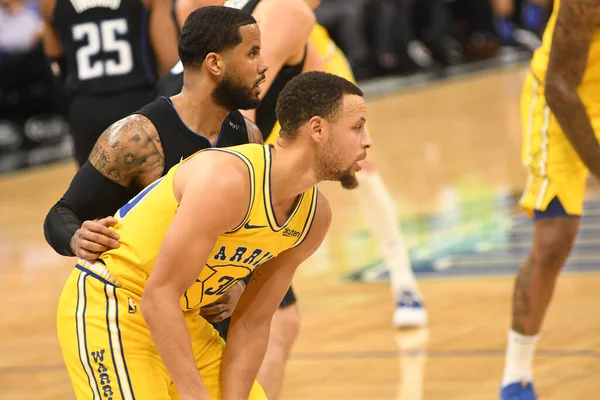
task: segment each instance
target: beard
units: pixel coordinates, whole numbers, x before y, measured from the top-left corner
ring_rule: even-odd
[[[219,105],[229,110],[240,109],[244,109],[244,110],[257,108],[260,103],[258,96],[254,94],[253,90],[260,81],[264,79],[264,75],[252,86],[248,86],[243,83],[239,77],[229,73],[226,73],[224,77],[216,86],[212,93],[213,100]]]
[[[359,185],[355,172],[353,172],[349,169],[344,172],[344,173],[340,175],[339,182],[340,182],[342,187],[345,189],[351,190],[357,188]]]
[[[355,174],[352,170],[353,166],[344,169],[341,164],[335,161],[340,159],[340,152],[330,140],[325,148],[317,152],[316,159],[316,171],[318,180],[341,182],[340,183],[342,187],[349,190],[357,188],[359,184]]]

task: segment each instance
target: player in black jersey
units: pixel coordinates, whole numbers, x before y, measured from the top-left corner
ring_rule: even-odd
[[[151,100],[151,93],[158,79],[177,62],[177,28],[169,13],[171,9],[171,0],[40,0],[40,9],[46,25],[44,40],[46,53],[58,68],[63,81],[72,97],[69,113],[69,117],[75,150],[75,157],[80,167],[85,162],[98,137],[111,123],[128,115]]]
[[[108,217],[146,186],[167,173],[170,168],[181,160],[202,149],[215,146],[223,147],[253,142],[263,142],[257,126],[247,123],[236,109],[256,107],[259,102],[260,84],[264,82],[264,74],[268,67],[260,52],[260,34],[254,19],[246,13],[222,7],[210,7],[193,13],[183,28],[179,43],[179,54],[182,59],[201,59],[205,61],[193,69],[186,69],[183,90],[171,98],[160,98],[131,115],[111,125],[99,138],[88,161],[78,171],[65,195],[50,210],[44,223],[44,231],[47,242],[61,255],[79,257],[86,260],[95,260],[102,252],[119,246],[118,239],[108,227],[116,223],[113,217]],[[218,304],[205,310],[205,318],[210,321],[219,321],[229,316],[235,304],[227,303],[227,296]],[[230,296],[235,303],[241,292],[237,286]]]
[[[293,78],[305,70],[310,34],[316,20],[309,1],[302,0],[175,0],[175,12],[178,22],[185,21],[190,12],[200,7],[211,5],[224,5],[242,10],[253,15],[260,26],[263,43],[262,53],[269,65],[259,107],[255,110],[243,110],[242,114],[256,122],[266,140],[273,130],[277,121],[275,111],[277,99],[284,86]],[[294,292],[291,287],[273,318],[268,348],[257,378],[270,399],[277,399],[283,383],[285,365],[290,355],[292,347],[299,333],[300,316]],[[159,94],[169,95],[179,90],[183,81],[180,62],[158,84]],[[225,326],[218,326],[221,333],[226,330],[228,321],[224,321]]]
[[[265,89],[261,96],[261,105],[255,110],[247,110],[241,111],[245,116],[256,122],[266,141],[276,124],[275,107],[278,96],[285,84],[305,70],[305,64],[308,40],[316,19],[311,7],[311,2],[303,0],[175,0],[175,12],[178,23],[183,22],[189,13],[199,7],[210,5],[222,5],[243,10],[253,15],[257,20],[261,29],[264,45],[263,54],[270,66],[269,70],[266,75]]]

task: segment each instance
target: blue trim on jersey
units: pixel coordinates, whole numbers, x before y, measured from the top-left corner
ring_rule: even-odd
[[[145,188],[128,202],[119,209],[116,214],[119,220],[124,219],[128,214],[130,212],[134,209],[145,196],[153,189],[164,179],[166,175],[161,177],[149,185]]]
[[[114,369],[114,375],[117,381],[121,395],[121,399],[125,399],[123,392],[122,386],[115,359],[110,326],[109,315],[109,297],[107,291],[107,284],[104,285],[104,290],[106,302],[106,331],[108,335],[110,352],[113,363]],[[116,298],[115,301],[116,304]]]
[[[141,27],[141,53],[142,62],[149,84],[154,85],[157,81],[157,79],[150,60],[151,53],[149,39],[149,28],[148,30],[149,13],[148,9],[142,4]]]
[[[98,275],[82,266],[78,264],[76,264],[75,268],[78,269],[87,275],[89,275],[95,278],[103,283],[107,285],[114,286],[114,284],[110,282]]]
[[[568,215],[558,197],[554,197],[547,207],[545,211],[541,211],[537,210],[534,211],[534,220],[538,220],[551,218],[564,217],[570,216],[571,217],[580,217],[576,215]]]

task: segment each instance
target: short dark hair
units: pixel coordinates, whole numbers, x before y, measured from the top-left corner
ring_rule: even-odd
[[[293,78],[284,88],[278,98],[276,109],[277,118],[281,126],[281,137],[291,139],[295,137],[302,125],[308,122],[313,116],[319,116],[331,122],[335,122],[340,113],[345,95],[352,95],[363,96],[363,92],[356,85],[341,77],[323,72],[308,72]]]
[[[179,56],[184,68],[197,69],[201,66],[207,55],[212,52],[220,53],[236,46],[243,41],[239,31],[240,27],[256,23],[256,21],[249,13],[233,8],[222,6],[206,6],[195,10],[189,15],[184,24],[179,38],[178,49]]]

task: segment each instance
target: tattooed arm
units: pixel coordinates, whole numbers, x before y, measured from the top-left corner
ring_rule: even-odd
[[[256,143],[263,144],[264,142],[262,134],[258,126],[253,121],[246,117],[244,117],[248,134],[248,138],[250,143]]]
[[[159,135],[152,123],[144,115],[134,114],[115,123],[106,130],[97,141],[89,157],[90,164],[108,179],[122,186],[127,187],[137,186],[143,188],[161,176],[164,168],[164,159]]]
[[[600,0],[562,0],[559,9],[553,37],[548,68],[545,85],[545,95],[547,102],[563,131],[586,166],[596,177],[600,179],[600,145],[597,140],[591,122],[584,105],[578,93],[578,88],[585,73],[590,45],[595,27],[600,15]]]
[[[107,228],[117,222],[111,216],[98,221],[94,219],[114,214],[119,208],[133,197],[139,190],[160,177],[164,169],[162,149],[158,135],[154,127],[146,117],[139,115],[133,115],[115,123],[104,132],[98,140],[88,160],[75,175],[68,190],[60,201],[54,205],[48,214],[44,223],[44,231],[47,242],[60,254],[68,256],[76,256],[89,260],[94,260],[103,252],[111,248],[118,247],[118,236]]]

